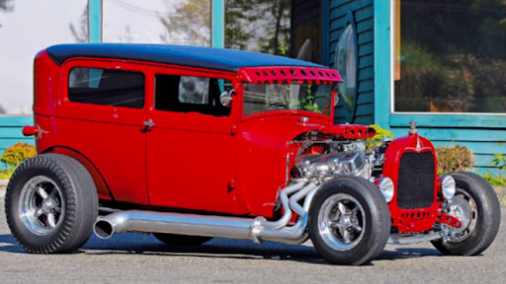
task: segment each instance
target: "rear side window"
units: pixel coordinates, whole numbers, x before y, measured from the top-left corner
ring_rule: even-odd
[[[220,101],[220,96],[223,92],[228,91],[232,88],[232,82],[228,80],[209,78],[204,77],[182,76],[159,74],[155,76],[155,109],[164,111],[185,112],[196,112],[209,115],[218,116],[230,116],[230,107],[223,106]]]
[[[84,68],[75,68],[70,71],[68,81],[68,99],[72,102],[100,105],[134,108],[141,108],[144,106],[145,86],[145,79],[143,73],[108,69]]]

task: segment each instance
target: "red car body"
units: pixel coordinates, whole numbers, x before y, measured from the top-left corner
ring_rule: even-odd
[[[228,79],[232,81],[237,93],[236,101],[242,101],[242,83],[312,81],[318,84],[333,84],[343,81],[335,70],[303,67],[243,67],[237,73],[137,61],[108,58],[103,59],[80,57],[69,59],[60,66],[43,50],[37,56],[35,62],[35,99],[34,104],[35,124],[42,129],[36,142],[38,153],[55,153],[67,155],[80,161],[93,176],[101,202],[113,201],[127,207],[131,205],[154,206],[177,211],[201,211],[244,216],[262,216],[271,219],[276,213],[275,206],[279,191],[289,183],[287,171],[293,167],[297,147],[290,143],[296,136],[309,131],[319,131],[337,139],[362,139],[374,136],[374,129],[358,125],[333,125],[334,108],[330,116],[304,111],[275,111],[244,117],[241,104],[233,104],[230,117],[213,117],[195,112],[184,113],[156,111],[153,105],[153,97],[148,95],[143,109],[133,109],[70,102],[67,96],[68,74],[71,69],[78,67],[114,69],[142,72],[146,79],[146,94],[153,94],[154,74],[171,74]],[[434,202],[430,207],[413,210],[403,210],[396,204],[396,195],[389,206],[394,225],[402,232],[415,232],[427,230],[433,226],[438,216],[438,182],[434,182]],[[435,155],[434,147],[429,141],[417,135],[411,135],[392,144],[387,153],[384,175],[397,184],[400,160],[405,151],[419,152],[428,151]],[[143,121],[153,120],[154,124],[147,132]],[[434,158],[434,177],[437,172],[437,164]],[[308,121],[301,121],[301,117],[305,117]],[[203,158],[196,163],[198,157]],[[421,143],[422,148],[416,146]]]

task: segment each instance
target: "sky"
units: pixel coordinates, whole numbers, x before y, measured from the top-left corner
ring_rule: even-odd
[[[15,0],[13,11],[0,11],[0,105],[10,114],[28,114],[32,112],[33,96],[33,59],[38,52],[54,44],[76,42],[69,27],[71,23],[79,28],[80,19],[86,8],[88,0]],[[187,0],[103,0],[103,42],[134,42],[161,43],[160,34],[168,33],[161,24],[160,17],[169,15],[174,12],[174,8]],[[206,45],[206,43],[192,41],[183,35],[172,32],[169,36],[171,43],[176,44]],[[202,33],[210,33],[208,27],[203,27]]]
[[[16,0],[12,11],[8,12],[0,11],[0,103],[8,113],[30,113],[33,101],[33,59],[39,51],[53,44],[75,42],[69,28],[69,23],[77,23],[87,4],[87,0],[23,0]]]

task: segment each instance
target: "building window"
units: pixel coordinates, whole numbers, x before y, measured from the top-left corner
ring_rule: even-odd
[[[32,114],[33,96],[33,61],[36,54],[40,51],[52,45],[64,43],[75,43],[88,42],[88,0],[77,0],[73,1],[63,0],[40,1],[0,0],[0,113],[9,115]]]
[[[340,98],[348,114],[348,122],[352,117],[354,112],[357,89],[357,82],[356,78],[357,70],[357,59],[356,55],[357,49],[356,35],[352,24],[348,24],[338,42],[335,53],[335,67],[343,79],[343,83],[337,85]]]
[[[206,46],[210,46],[211,42],[211,0],[189,0],[167,1],[123,0],[103,0],[103,21],[102,26],[104,42],[147,43],[157,43],[181,45]]]
[[[133,108],[141,108],[144,106],[145,82],[143,73],[106,69],[84,68],[73,68],[69,74],[68,83],[68,101],[80,103]]]
[[[318,63],[321,62],[320,48],[321,36],[321,1],[293,0],[252,0],[248,1],[240,0],[225,0],[225,47],[229,48],[253,51],[285,56]]]
[[[506,43],[506,3],[502,1],[448,1],[432,0],[428,1],[412,0],[395,0],[394,23],[395,34],[394,39],[394,112],[439,112],[462,113],[506,113],[506,51],[504,47]]]

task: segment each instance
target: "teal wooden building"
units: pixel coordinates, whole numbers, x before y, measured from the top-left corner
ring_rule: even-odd
[[[506,154],[506,50],[506,29],[503,24],[506,6],[502,1],[418,0],[298,0],[252,1],[247,5],[238,0],[187,0],[177,11],[176,15],[185,15],[192,12],[183,5],[197,5],[203,12],[193,16],[192,23],[203,23],[198,36],[185,37],[175,31],[183,30],[185,18],[169,13],[162,26],[168,29],[155,38],[165,39],[162,43],[173,43],[172,39],[182,39],[182,44],[203,44],[219,48],[240,48],[280,54],[317,62],[339,70],[346,81],[340,88],[341,98],[336,112],[335,123],[377,124],[392,131],[395,137],[406,135],[410,121],[416,121],[421,135],[431,139],[435,145],[452,145],[458,143],[469,147],[476,156],[475,170],[497,172],[491,161],[494,154]],[[81,0],[86,5],[84,35],[75,41],[101,42],[119,41],[138,42],[153,41],[141,34],[153,35],[154,25],[141,22],[151,14],[159,18],[164,14],[140,0],[124,0],[122,6],[113,6],[117,1],[95,0]],[[0,152],[17,141],[34,142],[21,136],[21,126],[31,124],[31,116],[7,115],[0,116]],[[128,35],[121,34],[112,27],[128,19]],[[130,32],[139,26],[139,32]]]

